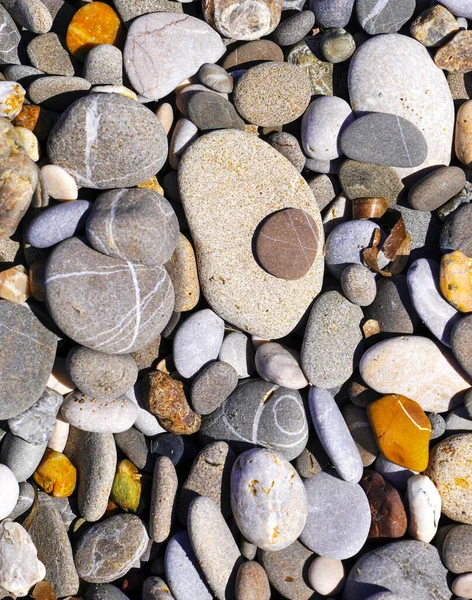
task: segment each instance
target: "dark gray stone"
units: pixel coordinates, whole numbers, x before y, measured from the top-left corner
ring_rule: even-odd
[[[381,333],[393,333],[412,334],[419,322],[419,318],[413,306],[409,292],[406,277],[400,274],[389,278],[381,278],[377,280],[377,293],[373,303],[366,307],[365,312],[366,318],[376,320],[379,324]]]
[[[101,44],[92,48],[88,53],[85,60],[83,78],[87,80],[93,85],[123,85],[123,58],[121,50],[117,47],[110,44]]]
[[[330,28],[346,26],[350,20],[354,4],[354,0],[310,0],[310,8],[315,14],[317,25],[325,29]]]
[[[466,204],[452,213],[445,222],[442,229],[440,237],[440,245],[442,253],[449,253],[458,250],[470,258],[472,255],[472,204]]]
[[[466,315],[457,322],[452,330],[451,339],[451,347],[456,358],[469,377],[472,377],[472,315]]]
[[[392,485],[400,492],[406,491],[408,479],[416,473],[402,466],[400,466],[388,460],[380,453],[375,462],[375,470],[379,473]]]
[[[385,197],[391,206],[396,203],[404,187],[400,178],[394,168],[381,165],[377,165],[349,160],[345,160],[341,166],[339,173],[339,178],[341,186],[346,195],[349,199],[353,199],[367,197]]]
[[[53,433],[56,422],[56,416],[63,401],[63,396],[56,391],[47,387],[35,404],[24,412],[8,421],[9,428],[12,433],[30,443],[37,445],[41,445],[49,441]]]
[[[20,60],[18,54],[18,47],[21,37],[17,27],[15,23],[6,8],[0,5],[0,26],[2,34],[0,38],[0,64],[13,64],[20,65]]]
[[[411,207],[417,210],[428,211],[434,211],[461,191],[466,183],[466,177],[464,171],[459,167],[451,166],[453,167],[441,167],[419,180],[410,190],[408,197],[408,201]]]
[[[310,33],[314,26],[315,22],[315,14],[310,10],[304,10],[280,22],[272,35],[274,42],[281,46],[289,46],[297,43]]]
[[[33,444],[24,440],[9,431],[3,440],[1,447],[0,458],[0,462],[8,466],[15,476],[18,482],[23,482],[30,478],[40,463],[46,449],[47,443],[39,444]]]
[[[64,240],[84,231],[86,222],[92,206],[91,202],[84,200],[77,200],[75,201],[62,203],[47,209],[34,218],[28,227],[26,234],[26,242],[37,248],[48,248]]]
[[[218,408],[235,389],[238,382],[238,375],[234,368],[227,363],[220,361],[215,361],[202,370],[195,378],[192,383],[190,394],[190,400],[192,407],[198,414],[203,415],[209,414]]]
[[[125,595],[119,588],[114,585],[110,584],[93,584],[88,587],[85,596],[85,600],[128,600],[128,596]]]
[[[91,86],[90,82],[79,77],[75,77],[55,75],[37,77],[29,84],[28,93],[30,99],[33,103],[58,112],[64,111],[74,102],[86,95]]]
[[[148,472],[152,470],[152,456],[148,448],[144,434],[134,428],[131,428],[126,431],[114,434],[115,440],[118,447],[129,460],[140,470],[146,471]]]
[[[411,18],[416,8],[416,4],[415,0],[382,0],[357,0],[356,5],[357,18],[361,26],[368,34],[373,35],[388,33],[394,33],[400,30],[403,25]]]
[[[184,455],[185,449],[184,441],[182,436],[169,433],[163,433],[158,435],[152,440],[151,449],[153,456],[165,456],[171,459],[172,463],[176,466],[178,464]]]
[[[238,115],[234,107],[229,101],[218,94],[202,91],[191,95],[188,102],[187,108],[189,119],[202,131],[208,131],[218,129],[238,129],[244,131],[245,127],[244,121]]]

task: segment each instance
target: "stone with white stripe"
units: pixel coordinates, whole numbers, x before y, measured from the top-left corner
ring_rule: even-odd
[[[361,26],[368,34],[373,35],[385,33],[396,33],[412,16],[416,6],[415,0],[358,0],[356,3],[356,9],[358,20]]]
[[[17,26],[6,9],[0,5],[0,64],[20,64],[20,60],[18,54],[18,45],[21,38]]]
[[[160,334],[170,318],[174,304],[174,290],[168,274],[162,266],[135,265],[131,262],[106,256],[91,249],[80,239],[74,237],[60,243],[50,255],[45,268],[45,293],[47,306],[52,317],[60,329],[69,337],[79,344],[107,354],[122,354],[135,352],[149,344]]]

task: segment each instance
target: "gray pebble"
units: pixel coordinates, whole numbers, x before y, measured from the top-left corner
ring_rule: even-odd
[[[325,174],[321,174],[313,177],[308,180],[308,184],[313,193],[315,199],[318,205],[319,210],[322,211],[331,202],[335,199],[338,191],[338,187],[332,178]]]
[[[373,35],[397,32],[412,16],[416,6],[415,0],[394,0],[394,2],[381,0],[357,0],[356,5],[357,17],[359,22],[362,27],[368,34]]]
[[[274,342],[268,342],[260,345],[256,352],[255,363],[258,374],[265,380],[290,389],[301,389],[307,386],[308,382],[300,366],[300,356],[298,352]]]
[[[36,37],[27,45],[27,52],[29,60],[32,66],[50,75],[60,75],[72,77],[75,75],[77,68],[77,62],[72,58],[67,49],[64,40],[60,38],[56,33],[49,32]]]
[[[46,387],[46,389],[35,404],[23,413],[13,418],[8,421],[9,428],[12,433],[30,443],[37,445],[42,445],[49,441],[53,433],[56,422],[56,416],[63,401],[63,396],[54,390]]]
[[[250,542],[243,536],[241,536],[240,543],[239,545],[242,556],[248,560],[252,560],[256,557],[258,549],[256,545]]]
[[[343,293],[350,302],[359,306],[368,306],[374,301],[377,291],[375,275],[371,270],[364,266],[359,264],[350,264],[343,271],[341,277],[341,285]]]
[[[352,35],[342,28],[337,28],[326,31],[321,40],[320,47],[322,53],[325,59],[331,63],[337,64],[346,61],[352,56],[356,49],[356,44]]]
[[[3,4],[17,24],[29,31],[38,34],[46,33],[51,29],[53,22],[52,16],[46,5],[40,0],[3,0]]]
[[[285,598],[292,600],[310,600],[314,594],[313,589],[307,586],[306,579],[306,570],[314,554],[298,541],[295,541],[291,546],[279,551],[261,551],[260,555],[261,559],[261,563],[265,570],[269,579],[271,585]]]
[[[156,417],[149,412],[139,380],[125,395],[138,406],[138,412],[136,420],[133,426],[139,431],[145,435],[151,437],[159,434],[165,431],[160,425]]]
[[[31,102],[40,105],[45,108],[60,112],[64,111],[74,102],[84,97],[92,85],[85,79],[78,77],[60,76],[52,75],[39,77],[34,79],[29,86],[28,93]]]
[[[305,165],[306,159],[302,151],[299,143],[296,137],[289,133],[285,132],[274,132],[267,139],[268,143],[279,152],[294,165],[298,172],[302,171]]]
[[[350,199],[369,197],[383,197],[387,199],[391,206],[396,203],[404,187],[400,178],[394,168],[381,165],[377,165],[349,160],[345,160],[341,166],[339,173],[340,184],[346,195]]]
[[[128,598],[119,588],[114,585],[110,584],[93,584],[88,586],[85,597],[85,600],[128,600]]]
[[[245,123],[238,115],[235,108],[229,101],[218,94],[211,91],[207,92],[201,91],[191,95],[188,101],[187,107],[188,117],[200,131],[207,131],[219,129],[238,129],[244,131],[245,127]]]
[[[114,0],[114,5],[124,23],[125,23],[128,27],[133,19],[144,14],[155,12],[174,12],[179,13],[183,12],[183,3],[171,0]]]
[[[472,336],[472,315],[466,315],[459,320],[455,325],[452,331],[451,338],[451,346],[455,357],[470,378],[472,375],[472,354],[471,350]]]
[[[34,501],[35,494],[33,486],[28,482],[21,482],[19,485],[19,497],[16,505],[12,513],[8,517],[9,519],[14,520],[21,516],[30,509]]]
[[[229,73],[219,65],[211,63],[205,63],[200,68],[198,72],[198,76],[201,83],[208,88],[217,92],[226,93],[231,93],[233,89],[233,79]]]
[[[379,454],[374,465],[375,470],[379,473],[393,486],[399,491],[402,492],[406,490],[408,479],[415,474],[415,472],[394,463],[385,458],[382,454]]]
[[[466,182],[466,177],[464,171],[459,167],[451,166],[453,167],[440,167],[419,180],[410,190],[408,197],[408,201],[411,207],[417,210],[428,211],[434,211],[462,190]]]
[[[378,445],[367,415],[365,408],[347,402],[342,409],[342,414],[345,420],[349,430],[355,442],[361,457],[364,468],[372,465],[379,453]]]
[[[194,411],[201,415],[205,415],[209,414],[218,408],[235,389],[238,382],[238,375],[234,368],[227,363],[220,361],[216,361],[203,369],[195,378],[192,382],[190,397],[191,404]]]
[[[443,562],[448,570],[455,574],[459,574],[472,571],[472,526],[467,524],[452,526],[445,534],[442,545],[439,546]]]
[[[47,446],[47,442],[40,444],[33,444],[24,440],[10,432],[5,437],[2,442],[0,456],[0,462],[6,465],[14,474],[18,482],[24,482],[32,476],[41,461]]]
[[[274,42],[281,46],[289,46],[297,43],[310,33],[314,26],[315,22],[315,14],[310,10],[304,10],[280,22],[272,35]]]
[[[447,413],[447,416],[445,417],[446,429],[449,432],[453,432],[472,431],[472,419],[469,414],[465,406],[460,406]]]
[[[379,323],[380,331],[384,333],[393,333],[412,334],[419,322],[419,318],[413,306],[409,292],[407,282],[407,278],[401,274],[388,278],[382,277],[377,282],[377,293],[373,303],[366,307],[365,314],[368,319],[374,319]]]
[[[11,81],[16,81],[22,85],[26,89],[30,84],[35,79],[45,74],[38,69],[35,68],[28,65],[10,65],[5,68],[4,73],[6,80]]]
[[[184,441],[182,436],[169,433],[161,433],[152,440],[151,449],[152,454],[158,456],[164,456],[169,458],[175,466],[178,464],[184,455],[185,449]]]
[[[84,67],[84,79],[88,80],[92,85],[112,85],[119,86],[123,84],[123,58],[121,50],[115,46],[110,44],[101,44],[90,49],[86,57]]]
[[[431,440],[437,439],[443,435],[446,429],[446,423],[444,419],[440,414],[436,413],[428,413],[427,415],[432,427],[431,436]]]
[[[317,26],[318,25],[324,29],[336,27],[343,27],[347,25],[351,16],[354,4],[354,0],[310,0],[310,8],[315,13]]]
[[[226,335],[224,339],[218,356],[219,360],[230,364],[236,371],[241,379],[249,377],[255,373],[254,360],[255,352],[251,341],[243,332],[233,331]]]
[[[149,524],[149,531],[151,539],[157,543],[163,542],[168,538],[173,521],[175,511],[178,480],[175,468],[171,460],[166,456],[160,456],[155,462],[151,495],[151,502]]]
[[[4,6],[0,6],[0,24],[2,35],[0,39],[0,64],[10,64],[20,65],[20,60],[18,54],[18,47],[21,37],[17,27],[6,8]]]
[[[440,237],[440,245],[442,253],[449,253],[458,250],[470,258],[472,255],[472,204],[467,204],[454,211],[445,222],[442,229]]]
[[[159,577],[148,577],[143,584],[142,591],[141,600],[174,600],[174,597],[171,595],[170,590],[166,583]]]
[[[144,434],[132,427],[127,430],[119,433],[114,434],[115,441],[118,447],[126,457],[129,460],[139,469],[145,471],[151,471],[151,454],[148,448]]]
[[[439,248],[439,238],[441,230],[441,222],[436,212],[422,211],[416,210],[397,204],[391,208],[400,212],[404,220],[406,229],[411,237],[411,248],[410,261],[425,257],[439,261],[441,256]]]
[[[34,218],[28,227],[26,234],[26,242],[37,248],[48,248],[85,230],[85,224],[90,212],[92,205],[89,201],[83,200],[77,200],[75,201],[62,203],[47,209]]]
[[[323,174],[337,175],[343,162],[342,158],[337,158],[333,160],[328,160],[326,161],[313,158],[307,158],[306,160],[305,167],[307,170]]]

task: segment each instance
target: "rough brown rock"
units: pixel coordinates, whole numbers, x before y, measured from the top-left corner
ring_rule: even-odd
[[[407,518],[403,503],[397,490],[391,485],[379,474],[373,471],[366,471],[360,483],[366,494],[369,502],[372,516],[372,521],[368,539],[379,538],[400,538],[405,534],[407,527]]]

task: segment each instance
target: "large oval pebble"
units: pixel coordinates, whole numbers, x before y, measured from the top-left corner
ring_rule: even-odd
[[[67,395],[61,408],[61,414],[64,420],[81,430],[99,433],[117,433],[128,430],[134,423],[136,419],[138,411],[138,406],[125,396],[112,400],[100,400],[77,391]]]
[[[90,202],[83,200],[77,200],[60,204],[47,209],[39,215],[32,221],[27,230],[26,239],[29,244],[38,248],[47,248],[56,244],[83,231],[92,205]]]

